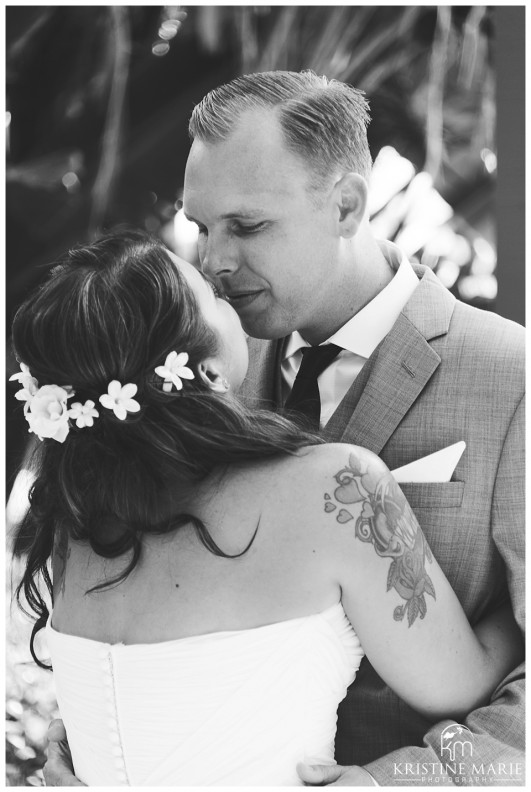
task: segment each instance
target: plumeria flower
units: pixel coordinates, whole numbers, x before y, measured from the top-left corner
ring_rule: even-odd
[[[122,386],[119,381],[113,380],[108,386],[108,393],[100,396],[99,401],[105,408],[113,410],[116,417],[121,420],[125,420],[128,412],[138,412],[140,409],[140,404],[132,398],[137,393],[137,385],[132,383],[128,383]]]
[[[181,390],[183,386],[182,379],[194,379],[194,374],[192,370],[186,366],[189,358],[188,353],[179,353],[172,351],[167,356],[164,365],[155,367],[155,373],[165,380],[162,387],[164,392],[171,392],[173,384],[177,390]]]
[[[31,374],[28,366],[24,363],[20,363],[21,371],[13,375],[8,379],[11,381],[19,381],[22,387],[15,395],[16,399],[27,402],[24,406],[24,414],[26,415],[28,411],[30,402],[38,389],[38,382]]]
[[[76,421],[77,428],[92,427],[95,420],[92,419],[99,417],[99,413],[97,409],[95,409],[95,403],[91,400],[87,400],[83,406],[80,402],[78,402],[72,404],[69,411],[69,417]]]
[[[13,375],[9,379],[10,381],[15,380],[19,380],[17,381],[23,382],[24,379],[29,378],[34,379],[32,376],[28,366],[24,363],[20,363],[20,367],[21,371]]]

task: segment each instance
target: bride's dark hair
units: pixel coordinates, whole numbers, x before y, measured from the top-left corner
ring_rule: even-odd
[[[34,639],[48,618],[48,609],[38,584],[42,576],[53,602],[53,591],[48,565],[55,543],[65,536],[88,542],[95,553],[111,559],[130,551],[130,561],[120,575],[94,589],[116,585],[132,571],[140,557],[143,533],[168,533],[191,521],[207,550],[226,557],[201,520],[187,511],[187,501],[195,486],[214,470],[236,463],[293,453],[318,439],[273,412],[248,409],[236,399],[212,392],[198,374],[199,363],[217,352],[217,338],[200,311],[192,291],[161,242],[139,231],[110,233],[95,243],[69,251],[54,267],[47,281],[19,308],[13,323],[13,343],[18,360],[26,365],[39,384],[72,385],[76,401],[93,400],[100,413],[93,426],[78,429],[73,420],[64,444],[49,438],[39,442],[32,461],[36,477],[30,495],[30,507],[20,531],[30,542],[24,574],[18,590],[37,617],[31,637],[31,653],[35,660]],[[112,380],[136,384],[140,412],[128,414],[123,422],[97,402]],[[162,392],[162,379],[153,372],[172,350],[189,353],[188,365],[197,375],[180,391]],[[161,514],[160,501],[171,490],[175,507],[170,516]]]

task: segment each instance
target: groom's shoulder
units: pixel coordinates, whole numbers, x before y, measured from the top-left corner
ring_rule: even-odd
[[[525,389],[525,331],[523,327],[490,311],[474,307],[462,302],[449,292],[433,272],[417,266],[415,270],[420,282],[403,311],[404,316],[409,323],[406,327],[412,326],[422,334],[432,349],[440,357],[440,364],[433,382],[445,390],[457,388],[461,398],[473,399],[475,393],[482,392],[491,402],[494,398],[501,409],[504,404],[509,408],[514,405],[514,399],[520,399]],[[404,333],[404,322],[397,328]]]
[[[479,351],[487,348],[493,356],[512,357],[523,361],[525,349],[525,330],[522,326],[491,311],[474,307],[463,302],[450,293],[433,272],[417,264],[414,269],[420,281],[419,288],[415,291],[405,310],[414,323],[418,323],[420,318],[420,328],[427,328],[429,333],[435,328],[447,336],[447,342],[464,350],[475,349]]]
[[[484,357],[494,365],[509,366],[515,373],[515,368],[523,372],[525,361],[525,329],[517,323],[502,317],[491,311],[476,308],[457,300],[450,324],[449,331],[449,337],[453,344],[467,348],[474,354]]]
[[[500,394],[505,383],[511,392],[520,396],[524,389],[525,377],[525,329],[520,325],[493,312],[469,305],[455,298],[443,285],[433,273],[422,269],[420,285],[407,307],[407,315],[425,334],[433,348],[441,357],[440,378],[450,375],[464,382],[477,381],[479,372],[484,384],[500,383]]]

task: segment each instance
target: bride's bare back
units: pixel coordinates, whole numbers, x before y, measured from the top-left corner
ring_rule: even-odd
[[[54,556],[54,627],[63,632],[106,642],[149,643],[216,631],[245,629],[319,612],[340,599],[340,587],[332,572],[323,541],[316,543],[309,524],[309,512],[313,510],[313,524],[323,519],[322,502],[324,492],[309,492],[306,483],[323,454],[319,447],[305,449],[299,456],[231,468],[222,476],[214,475],[200,488],[188,509],[204,522],[218,546],[229,555],[240,554],[257,533],[249,549],[238,558],[220,557],[206,550],[191,523],[163,536],[147,535],[143,536],[141,560],[129,577],[116,586],[89,594],[88,589],[114,577],[126,566],[129,556],[107,560],[93,552],[88,544],[69,540],[67,546],[57,547]]]

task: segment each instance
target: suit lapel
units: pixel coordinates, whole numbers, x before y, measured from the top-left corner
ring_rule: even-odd
[[[348,408],[351,395],[349,391],[338,409],[338,423],[335,431],[344,423],[339,440],[353,442],[378,454],[409,409],[422,391],[440,363],[440,358],[420,333],[412,333],[410,328],[403,325],[408,321],[401,315],[390,334],[386,337],[369,362],[371,367],[368,379],[352,412]],[[341,422],[344,413],[350,414],[347,420]],[[326,439],[331,440],[330,432],[326,432]],[[334,424],[329,431],[334,432]],[[352,396],[355,396],[356,384]]]
[[[456,299],[444,288],[430,270],[415,266],[416,273],[422,280],[392,329],[375,351],[350,389],[325,428],[323,437],[330,442],[335,441],[352,442],[368,448],[378,455],[402,419],[421,393],[439,366],[441,359],[428,342],[434,338],[447,333]]]

